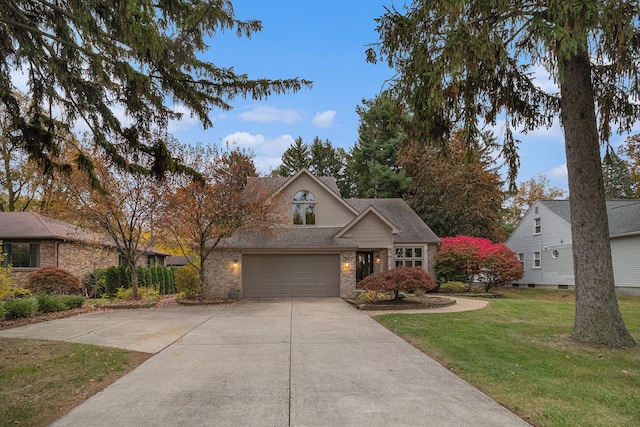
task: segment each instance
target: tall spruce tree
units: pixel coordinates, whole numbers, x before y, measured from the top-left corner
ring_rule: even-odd
[[[300,135],[285,151],[281,159],[282,163],[273,173],[277,176],[288,177],[293,175],[303,168],[308,168],[310,163],[310,152],[309,147],[303,140]]]
[[[384,60],[398,72],[391,89],[410,110],[419,125],[415,137],[426,142],[446,144],[452,132],[461,128],[467,140],[472,141],[481,131],[482,121],[495,125],[499,119],[506,119],[502,152],[509,166],[509,182],[514,187],[519,163],[513,130],[530,131],[542,126],[550,126],[558,115],[564,130],[571,209],[571,224],[576,292],[575,322],[571,337],[579,341],[621,346],[634,346],[635,341],[626,328],[616,300],[599,144],[609,139],[613,125],[620,131],[629,131],[640,115],[638,79],[640,75],[640,31],[638,27],[639,5],[637,1],[591,0],[504,2],[437,0],[414,0],[401,12],[392,7],[378,21],[379,43],[368,50],[368,61]],[[559,85],[560,93],[548,93],[536,86],[530,69],[532,65],[544,67]]]
[[[236,18],[230,1],[186,0],[140,0],[135,2],[102,0],[80,1],[4,0],[0,9],[0,102],[11,117],[11,133],[30,157],[39,161],[46,172],[55,169],[71,169],[69,164],[60,164],[56,157],[60,150],[59,130],[81,120],[88,126],[93,145],[100,148],[110,162],[122,168],[162,176],[165,171],[179,168],[161,138],[148,142],[151,128],[165,128],[169,120],[181,118],[180,106],[199,119],[205,127],[213,126],[208,114],[213,109],[229,110],[233,99],[239,96],[260,99],[272,94],[298,90],[312,83],[299,79],[274,80],[249,78],[231,68],[220,67],[197,56],[208,49],[207,41],[217,33],[232,30],[239,36],[249,37],[261,29],[261,22],[256,20],[241,21]],[[15,79],[21,72],[27,79],[27,94],[31,102],[25,114],[20,108]],[[80,149],[75,160],[76,165],[90,174],[93,170],[91,159]],[[140,154],[154,159],[149,167],[130,161]],[[125,125],[114,112],[122,107],[129,123]]]
[[[398,150],[406,139],[405,128],[411,117],[405,115],[398,117],[395,113],[395,103],[388,93],[383,93],[371,100],[363,100],[363,105],[357,107],[356,112],[360,115],[359,135],[358,140],[351,152],[351,156],[348,163],[347,173],[355,188],[354,192],[356,197],[369,198],[386,198],[401,197],[409,188],[411,181],[402,168],[398,165],[397,156]]]

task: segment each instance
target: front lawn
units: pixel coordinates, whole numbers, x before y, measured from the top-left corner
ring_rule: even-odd
[[[395,314],[376,317],[378,321],[498,401],[535,425],[546,426],[640,426],[640,298],[620,298],[619,302],[626,325],[638,343],[634,349],[612,349],[575,343],[567,337],[572,330],[574,311],[574,296],[568,292],[517,289],[499,290],[506,295],[504,299],[492,299],[485,309],[459,313],[435,314]]]
[[[107,348],[81,344],[33,340],[0,338],[0,426],[46,426],[59,417],[83,401],[106,387],[136,367],[152,355],[113,348]]]

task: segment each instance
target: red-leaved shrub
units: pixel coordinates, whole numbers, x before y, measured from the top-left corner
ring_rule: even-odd
[[[404,291],[409,292],[419,290],[428,292],[436,288],[436,283],[432,277],[421,267],[399,267],[394,269],[383,272],[370,275],[359,282],[357,287],[360,289],[378,291],[395,291],[395,299],[399,298],[399,292]]]
[[[58,294],[62,295],[81,294],[82,288],[81,284],[78,278],[65,270],[51,266],[49,267],[43,267],[33,273],[29,274],[27,287],[33,294]]]

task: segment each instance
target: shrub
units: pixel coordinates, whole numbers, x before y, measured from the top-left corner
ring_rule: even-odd
[[[107,286],[106,285],[107,281],[106,277],[107,273],[107,269],[96,269],[89,274],[86,287],[88,296],[92,298],[96,298],[101,296],[106,293]]]
[[[202,287],[198,269],[192,266],[185,266],[175,271],[175,279],[177,291],[187,298],[193,298],[198,297],[201,293]]]
[[[160,297],[159,292],[152,288],[143,287],[139,287],[138,290],[138,294],[141,299],[150,300],[158,300]],[[125,289],[120,287],[117,291],[115,298],[119,300],[131,300],[133,295],[133,290],[130,288]]]
[[[4,307],[4,303],[2,302],[0,302],[0,319],[4,319],[6,311]]]
[[[65,270],[55,267],[44,267],[28,275],[28,289],[37,294],[50,294],[54,293],[59,294],[80,294],[82,289],[79,279]]]
[[[85,304],[86,300],[83,296],[77,295],[62,295],[58,297],[63,303],[67,310],[68,309],[81,308]]]
[[[493,244],[490,240],[466,236],[457,236],[442,239],[442,243],[435,257],[435,267],[437,277],[445,281],[452,280],[467,280],[470,291],[473,280],[477,278],[484,282],[485,291],[488,292],[492,287],[502,285],[521,278],[523,274],[523,267],[517,259],[515,253],[501,243]]]
[[[24,318],[29,317],[36,313],[37,307],[36,301],[31,298],[13,298],[8,300],[4,304],[4,308],[5,312],[4,317],[7,319],[11,319]]]
[[[436,281],[421,267],[399,267],[388,271],[371,275],[367,277],[358,283],[358,288],[373,291],[394,291],[396,300],[398,299],[400,291],[410,292],[418,290],[429,291],[436,287]]]
[[[2,252],[2,243],[0,240],[0,300],[4,299],[11,296],[11,267],[3,267],[4,255]]]
[[[48,313],[62,311],[66,310],[67,308],[61,299],[57,295],[45,294],[40,294],[36,296],[37,307],[37,311],[43,313]]]

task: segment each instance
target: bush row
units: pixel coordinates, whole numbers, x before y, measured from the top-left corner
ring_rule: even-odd
[[[66,295],[42,294],[35,297],[15,298],[10,298],[0,305],[0,317],[8,320],[26,317],[29,317],[38,312],[43,313],[48,313],[73,309],[82,307],[86,301],[84,297],[77,295]]]
[[[122,266],[120,267],[111,267],[104,269],[97,269],[90,273],[87,286],[88,293],[90,297],[95,297],[106,296],[113,299],[117,293],[119,288],[126,289],[131,288],[131,268]],[[169,268],[162,266],[155,267],[136,267],[138,278],[138,286],[152,288],[162,294],[176,293],[175,273],[176,267]]]

